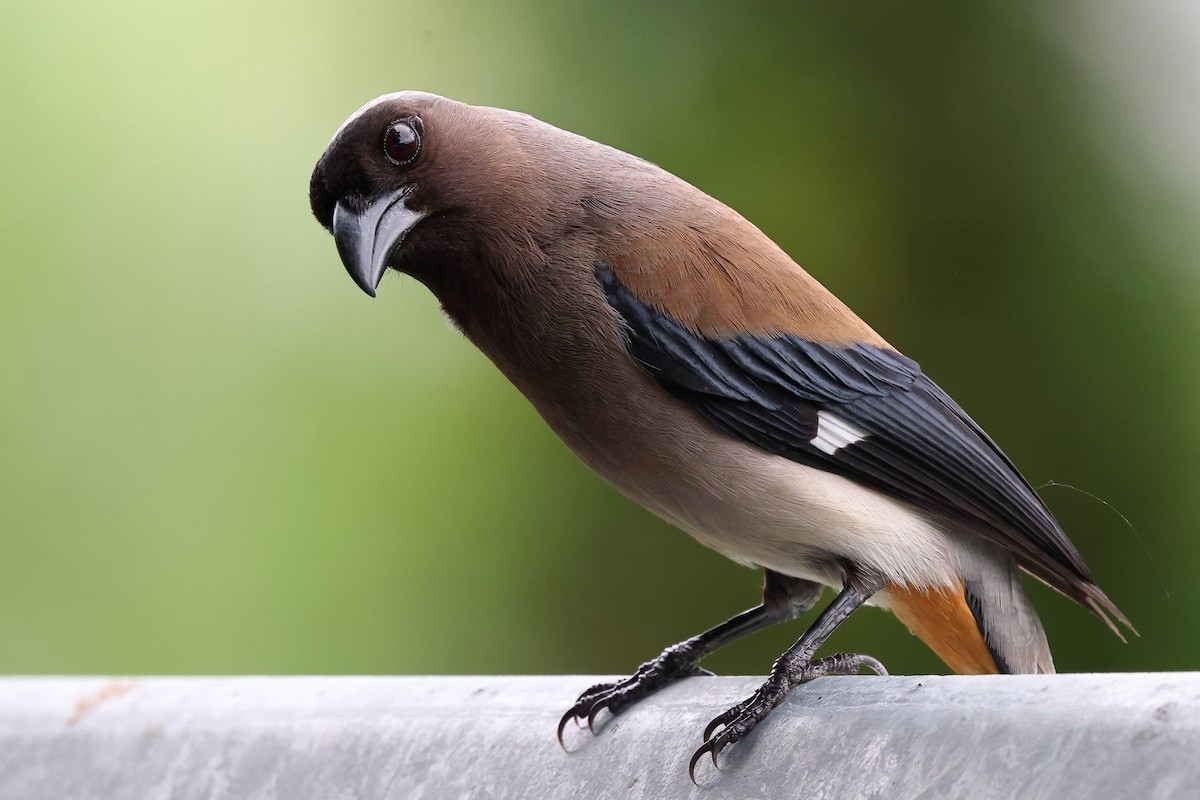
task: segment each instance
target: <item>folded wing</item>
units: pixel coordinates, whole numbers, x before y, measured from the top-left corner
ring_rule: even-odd
[[[937,515],[956,519],[1012,552],[1025,570],[1088,607],[1116,630],[1110,615],[1128,626],[1128,621],[1094,582],[1086,565],[1039,497],[988,435],[910,359],[893,350],[865,344],[843,347],[813,343],[795,335],[707,337],[691,331],[668,314],[640,300],[605,262],[596,264],[596,275],[611,305],[626,323],[629,354],[667,391],[689,405],[718,428],[779,456],[841,475]]]

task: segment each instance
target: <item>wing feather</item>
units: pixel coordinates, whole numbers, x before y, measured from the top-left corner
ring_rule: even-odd
[[[1091,609],[1112,626],[1109,614],[1128,626],[1128,621],[1098,588],[1084,562],[1040,498],[986,433],[910,359],[891,349],[867,344],[845,347],[814,343],[794,335],[709,337],[696,333],[633,294],[606,263],[597,263],[595,271],[611,305],[627,324],[629,353],[667,391],[684,401],[718,428],[777,455],[844,476],[927,511],[958,520],[1012,552],[1026,570]],[[822,411],[833,414],[867,435],[829,452],[815,446]]]

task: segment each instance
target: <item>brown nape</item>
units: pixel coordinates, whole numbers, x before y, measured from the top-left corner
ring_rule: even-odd
[[[639,299],[676,319],[694,333],[716,338],[745,334],[768,336],[791,334],[816,343],[842,347],[863,343],[890,349],[888,343],[750,222],[722,204],[683,183],[687,190],[674,187],[678,193],[695,195],[683,198],[670,216],[664,218],[671,226],[667,230],[653,229],[640,238],[636,229],[610,264],[617,276]]]
[[[891,598],[891,611],[911,632],[922,640],[957,674],[996,674],[1000,671],[984,640],[977,623],[965,599],[962,586],[923,590],[904,587],[889,583],[886,588]]]

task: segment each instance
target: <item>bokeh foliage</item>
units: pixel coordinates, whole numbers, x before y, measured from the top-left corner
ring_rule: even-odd
[[[1102,499],[1051,486],[1043,494],[1141,637],[1125,647],[1081,610],[1035,586],[1060,668],[1071,671],[1193,669],[1200,659],[1196,477],[1200,474],[1200,389],[1193,345],[1200,326],[1196,249],[1161,246],[1189,216],[1121,130],[1127,113],[1066,42],[1082,5],[1014,4],[517,2],[167,3],[4,0],[0,15],[0,671],[38,673],[617,673],[755,601],[759,580],[631,505],[581,467],[491,366],[441,320],[436,303],[415,281],[389,276],[374,303],[355,289],[307,207],[307,175],[335,127],[361,102],[387,91],[412,87],[524,111],[658,162],[745,213],[949,390],[1003,445],[1035,485],[1068,482]],[[897,672],[942,671],[941,664],[887,615],[867,610],[845,625],[834,646],[872,651]],[[800,626],[757,635],[710,660],[718,671],[762,673]]]

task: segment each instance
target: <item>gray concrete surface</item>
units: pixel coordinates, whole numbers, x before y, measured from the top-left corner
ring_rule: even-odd
[[[569,725],[567,754],[555,742],[555,723],[577,693],[597,680],[589,677],[482,677],[16,678],[0,679],[0,800],[90,800],[94,798],[260,798],[284,800],[362,798],[945,798],[1200,798],[1200,672],[1069,676],[826,678],[801,688],[745,741],[726,750],[718,773],[705,761],[695,788],[685,770],[706,721],[756,688],[758,678],[695,678],[670,688],[606,724],[598,738]]]

